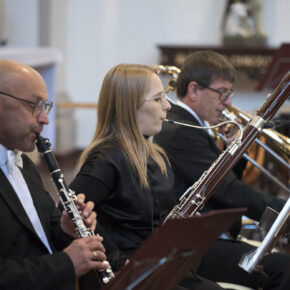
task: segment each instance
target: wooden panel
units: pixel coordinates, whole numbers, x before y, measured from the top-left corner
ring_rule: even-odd
[[[257,87],[258,90],[267,89],[272,89],[276,87],[279,83],[283,77],[290,69],[290,44],[286,43],[288,44],[283,44],[273,57],[271,62],[268,66],[266,71]]]
[[[227,57],[237,70],[247,71],[245,72],[254,79],[262,80],[261,79],[270,63],[272,62],[273,56],[278,50],[274,48],[260,47],[242,47],[230,46],[220,47],[186,46],[163,46],[158,46],[161,53],[161,64],[166,65],[173,65],[179,67],[183,64],[184,60],[187,55],[196,51],[203,50],[212,50],[223,55]]]

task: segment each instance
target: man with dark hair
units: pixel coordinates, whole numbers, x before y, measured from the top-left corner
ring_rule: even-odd
[[[178,100],[168,113],[168,119],[199,126],[205,126],[205,122],[212,124],[218,123],[222,112],[232,101],[233,92],[232,87],[235,77],[235,70],[225,57],[212,51],[199,51],[188,56],[183,65],[177,81],[177,92]],[[206,129],[201,130],[179,125],[165,123],[161,132],[154,138],[155,142],[162,146],[168,155],[175,175],[175,191],[178,198],[196,181],[200,178],[203,172],[208,169],[221,153]],[[237,266],[242,256],[254,248],[250,245],[235,240],[240,227],[231,229],[231,235],[226,239],[220,239],[208,252],[201,261],[197,273],[213,281],[219,281],[235,283],[251,287],[256,287],[257,273],[250,275]],[[240,168],[235,168],[227,176],[206,204],[204,210],[245,207],[249,208],[246,215],[253,219],[259,220],[267,205],[279,212],[286,202],[251,187],[239,180]],[[276,289],[279,285],[284,270],[289,262],[289,256],[277,253],[266,256],[262,262],[265,272],[269,276],[264,289]]]

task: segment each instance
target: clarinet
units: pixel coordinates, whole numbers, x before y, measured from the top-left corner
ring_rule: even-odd
[[[212,196],[214,192],[230,171],[235,165],[262,130],[264,126],[274,115],[289,96],[290,94],[290,70],[284,77],[273,93],[267,97],[262,105],[255,115],[244,129],[240,138],[236,138],[211,166],[208,170],[203,173],[199,180],[189,187],[181,197],[178,204],[174,207],[165,220],[172,218],[192,217],[196,212],[201,210],[208,199]],[[175,122],[170,120],[169,123],[173,123]]]
[[[80,238],[91,236],[95,235],[93,231],[87,228],[85,224],[82,216],[78,207],[76,203],[77,198],[75,192],[68,188],[64,179],[63,174],[55,158],[52,153],[50,148],[51,144],[50,144],[48,139],[41,136],[37,134],[36,139],[37,140],[36,145],[38,150],[44,158],[53,182],[57,189],[58,194],[63,207],[65,211],[67,211],[73,222],[77,233]],[[97,277],[103,284],[107,284],[115,276],[111,268],[108,261],[102,261],[110,266],[109,268],[97,271]]]

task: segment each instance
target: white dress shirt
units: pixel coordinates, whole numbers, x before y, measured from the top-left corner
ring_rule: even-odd
[[[46,247],[49,253],[52,253],[50,246],[43,228],[33,202],[30,192],[21,172],[19,168],[23,166],[22,163],[21,152],[17,151],[13,151],[7,150],[4,146],[0,144],[0,167],[13,188],[17,195],[35,231],[43,243]]]

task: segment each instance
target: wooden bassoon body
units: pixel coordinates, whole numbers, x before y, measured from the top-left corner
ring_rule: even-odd
[[[166,219],[171,218],[179,218],[192,216],[203,207],[206,202],[213,194],[223,180],[236,164],[251,144],[260,133],[266,123],[270,121],[281,106],[290,95],[290,70],[284,77],[276,89],[270,96],[266,98],[264,102],[260,108],[245,127],[241,135],[232,142],[229,146],[218,158],[207,171],[205,171],[198,181],[193,184],[181,197],[178,205],[175,206]]]

